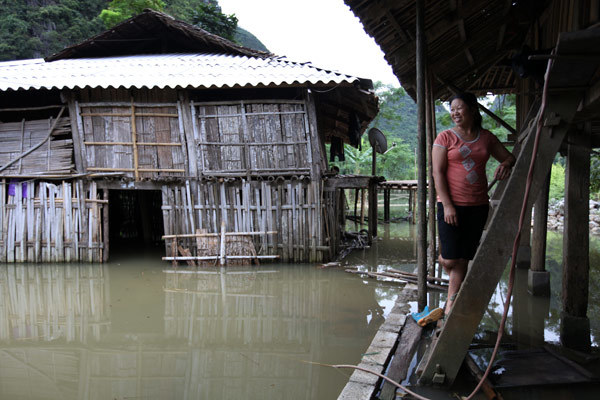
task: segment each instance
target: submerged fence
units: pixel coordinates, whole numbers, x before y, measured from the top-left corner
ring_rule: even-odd
[[[322,200],[321,183],[303,179],[278,179],[270,180],[226,179],[196,182],[187,182],[185,186],[163,186],[163,215],[165,236],[176,239],[177,244],[189,251],[192,258],[199,259],[203,256],[200,237],[205,233],[221,233],[224,229],[227,233],[251,236],[257,256],[278,256],[281,262],[294,262],[319,261],[328,258],[330,249],[327,240],[327,230],[323,223],[324,208]],[[167,254],[171,255],[175,253],[167,241]]]
[[[99,198],[95,182],[74,181],[57,184],[33,181],[21,182],[9,182],[3,179],[0,183],[0,262],[63,262],[78,261],[99,262],[103,260],[103,221],[102,216],[103,208],[107,201]]]

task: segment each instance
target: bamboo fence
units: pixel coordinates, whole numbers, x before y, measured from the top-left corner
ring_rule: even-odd
[[[321,197],[321,183],[303,179],[279,179],[272,180],[257,180],[233,179],[217,181],[187,182],[185,186],[163,186],[162,191],[163,202],[162,206],[165,238],[173,242],[166,242],[167,255],[174,256],[173,243],[189,251],[192,258],[209,257],[216,260],[222,253],[207,255],[200,239],[210,237],[220,242],[222,236],[252,237],[257,258],[273,258],[277,256],[282,262],[318,262],[328,258],[329,250],[322,218],[324,212]]]
[[[76,261],[103,262],[103,231],[102,214],[106,201],[99,199],[96,183],[79,180],[71,182],[63,182],[57,185],[46,182],[29,181],[11,183],[4,179],[0,183],[0,224],[2,228],[0,234],[0,262],[65,262]]]

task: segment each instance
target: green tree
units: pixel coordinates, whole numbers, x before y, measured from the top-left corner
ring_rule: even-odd
[[[100,18],[108,29],[127,19],[135,15],[142,13],[144,9],[148,8],[161,11],[166,7],[162,0],[112,0],[108,5],[108,9],[103,9],[100,14]]]
[[[219,6],[211,3],[198,4],[198,9],[193,12],[192,21],[193,24],[207,31],[232,41],[235,41],[235,37],[237,29],[238,20],[235,14],[229,15],[223,14]]]

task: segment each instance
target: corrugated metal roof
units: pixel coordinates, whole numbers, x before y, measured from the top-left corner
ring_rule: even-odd
[[[39,59],[0,62],[0,90],[56,89],[93,87],[158,88],[171,88],[184,87],[205,88],[276,86],[298,84],[334,84],[355,82],[359,78],[333,71],[324,70],[307,63],[293,62],[284,58],[264,58],[218,54],[163,54],[159,55],[143,55],[96,58],[65,59],[49,62]]]

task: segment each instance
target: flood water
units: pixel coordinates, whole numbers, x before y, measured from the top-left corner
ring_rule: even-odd
[[[320,269],[308,264],[298,265],[267,264],[259,267],[202,268],[182,267],[175,269],[160,259],[160,254],[123,257],[105,265],[0,265],[0,399],[336,399],[351,373],[310,363],[346,363],[357,364],[393,302],[394,294],[386,283],[367,282],[340,269]]]
[[[392,308],[399,287],[397,283],[363,278],[344,272],[343,268],[320,268],[312,264],[267,264],[257,267],[201,268],[172,266],[160,259],[161,253],[138,253],[117,256],[108,264],[0,265],[0,399],[335,399],[346,383],[352,371],[335,369],[317,364],[358,364],[381,323]],[[551,272],[552,295],[550,299],[531,299],[523,288],[523,274],[518,274],[513,308],[517,311],[508,318],[507,335],[523,345],[537,346],[542,342],[559,342],[562,235],[549,233],[547,267]],[[349,265],[372,270],[384,270],[390,267],[413,271],[415,261],[414,227],[406,222],[379,227],[380,238],[371,249],[353,252],[346,260]],[[590,257],[591,264],[589,316],[593,346],[597,346],[600,335],[598,323],[600,247],[598,240],[592,239]],[[496,331],[506,291],[506,280],[499,285],[478,333],[479,340],[485,342],[487,333]],[[444,294],[436,298],[445,302]]]

